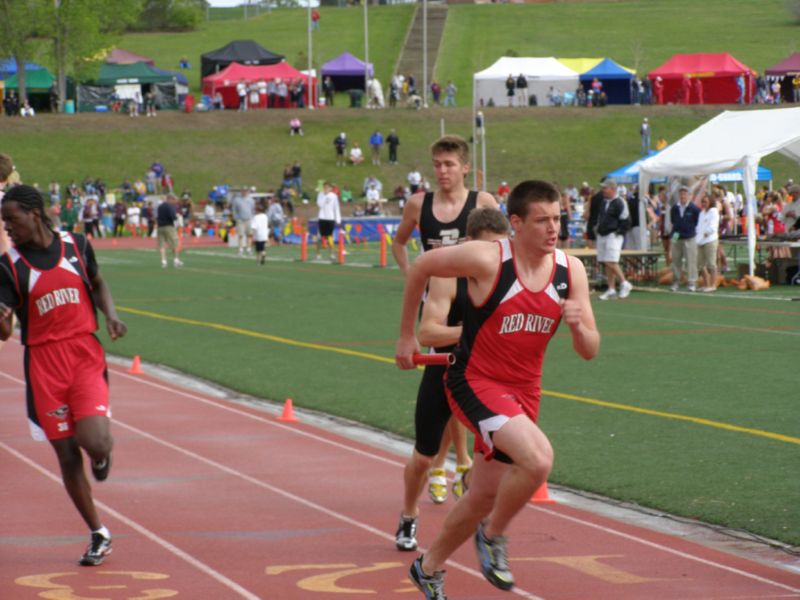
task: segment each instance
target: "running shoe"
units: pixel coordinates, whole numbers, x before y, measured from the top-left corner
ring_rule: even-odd
[[[619,298],[623,299],[627,298],[630,294],[633,288],[632,284],[626,280],[620,284]]]
[[[452,484],[452,492],[456,499],[461,498],[468,488],[465,479],[470,470],[470,466],[457,466],[455,478]]]
[[[112,552],[111,541],[111,537],[106,537],[102,534],[97,532],[93,532],[89,546],[79,562],[80,566],[98,566],[102,564],[107,556]]]
[[[679,284],[677,283],[672,283],[670,287],[670,291],[675,292],[677,292],[679,289]]]
[[[91,464],[92,473],[96,481],[101,482],[106,480],[109,474],[112,462],[112,457],[110,453],[107,457],[99,461],[92,461]]]
[[[184,266],[184,264],[180,259],[176,258],[174,260],[174,267],[178,268]]]
[[[603,301],[617,298],[617,292],[613,289],[609,288],[608,290],[599,296],[599,300],[603,300]]]
[[[493,585],[501,590],[508,591],[514,587],[514,578],[509,568],[507,556],[506,540],[505,536],[497,536],[490,539],[484,533],[482,524],[480,524],[475,535],[475,543],[481,570],[487,580]]]
[[[412,563],[409,573],[410,580],[425,594],[426,600],[448,600],[444,592],[444,581],[445,571],[438,571],[431,575],[426,575],[422,569],[422,554]]]
[[[168,264],[166,260],[161,260],[162,268],[167,268]]]
[[[401,516],[396,535],[396,547],[402,551],[414,551],[417,547],[416,531],[417,529],[417,519],[414,517],[409,518],[402,515]]]
[[[429,472],[428,491],[431,499],[435,504],[440,504],[446,501],[448,494],[446,472],[444,469],[431,469]]]

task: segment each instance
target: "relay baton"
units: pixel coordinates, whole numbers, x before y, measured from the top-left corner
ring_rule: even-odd
[[[412,355],[413,364],[418,365],[453,365],[455,362],[455,357],[453,353],[440,353],[428,354],[416,353]]]

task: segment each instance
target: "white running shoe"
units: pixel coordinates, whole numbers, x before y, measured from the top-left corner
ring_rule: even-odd
[[[623,299],[627,298],[630,294],[633,287],[629,281],[626,280],[622,282],[620,287],[619,296],[622,300]]]
[[[180,259],[176,258],[174,260],[174,267],[178,268],[183,266],[184,264]]]
[[[670,290],[673,292],[677,292],[679,289],[679,285],[678,283],[674,283],[670,286]]]
[[[432,501],[437,504],[440,504],[446,501],[448,493],[448,488],[447,484],[446,471],[443,469],[434,468],[429,470],[428,489],[429,495]]]
[[[694,285],[689,285],[687,289],[688,289],[689,292],[696,292],[697,290],[696,286]]]
[[[612,299],[616,299],[618,297],[617,292],[613,289],[608,289],[608,290],[599,296],[599,300],[603,300],[603,301]]]

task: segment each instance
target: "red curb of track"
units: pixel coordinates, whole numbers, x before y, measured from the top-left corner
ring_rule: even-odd
[[[246,598],[293,599],[359,598],[366,594],[383,599],[420,597],[405,577],[413,555],[394,550],[393,535],[401,504],[403,456],[337,435],[335,431],[302,423],[280,423],[272,413],[168,384],[148,376],[133,376],[114,366],[110,367],[116,445],[114,470],[107,482],[93,486],[103,517],[114,535],[114,552],[103,566],[94,569],[75,566],[88,537],[59,480],[54,456],[48,445],[30,441],[25,423],[21,347],[10,341],[0,355],[0,463],[6,483],[0,493],[5,518],[0,553],[0,589],[3,597],[27,599],[61,586],[63,597],[132,598],[175,592],[185,598]],[[515,520],[510,537],[510,556],[519,587],[511,595],[492,588],[477,571],[472,544],[464,544],[448,566],[447,592],[450,598],[492,599],[522,597],[552,600],[643,600],[800,599],[800,573],[745,558],[561,504],[544,507],[532,505]],[[440,526],[450,504],[437,506],[424,502],[420,522],[420,543],[426,546]]]

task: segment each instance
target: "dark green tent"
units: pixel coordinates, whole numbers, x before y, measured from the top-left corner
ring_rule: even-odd
[[[112,85],[137,84],[144,84],[169,82],[174,80],[174,75],[167,75],[158,72],[149,65],[141,62],[128,64],[110,64],[104,63],[101,67],[99,76],[94,83],[103,86]]]
[[[48,92],[55,78],[47,69],[37,69],[35,70],[26,70],[25,75],[25,83],[26,91],[31,92]],[[18,75],[14,74],[5,81],[5,87],[8,89],[19,89],[18,79]]]

